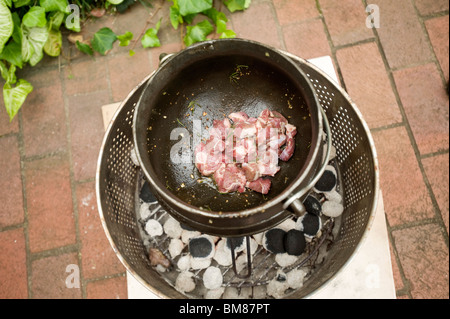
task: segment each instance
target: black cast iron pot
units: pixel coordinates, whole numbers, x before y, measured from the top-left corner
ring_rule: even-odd
[[[247,235],[260,232],[274,226],[293,214],[302,215],[304,211],[302,200],[321,171],[323,149],[323,115],[313,88],[307,76],[287,57],[277,50],[262,44],[242,39],[222,39],[198,43],[164,59],[144,88],[134,113],[133,133],[137,157],[153,192],[161,204],[174,218],[204,233],[227,237]],[[250,116],[257,117],[262,110],[267,108],[278,111],[297,127],[296,146],[293,157],[288,162],[280,162],[281,169],[273,178],[270,192],[266,195],[254,192],[221,194],[209,183],[201,177],[194,163],[192,151],[189,160],[177,164],[171,153],[177,143],[186,143],[184,150],[195,148],[194,142],[198,136],[192,136],[201,125],[202,133],[212,126],[212,121],[234,112],[244,111]]]

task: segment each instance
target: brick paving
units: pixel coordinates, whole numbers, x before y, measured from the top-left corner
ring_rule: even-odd
[[[397,297],[402,299],[419,298],[449,298],[449,100],[446,91],[449,78],[449,3],[445,0],[376,0],[380,10],[380,29],[368,29],[365,25],[367,0],[254,0],[247,11],[228,14],[230,25],[240,37],[256,40],[290,52],[306,59],[326,55],[331,56],[341,84],[356,102],[372,132],[379,157],[381,179]],[[182,48],[180,33],[172,29],[165,15],[160,32],[162,48],[143,49],[136,45],[134,57],[128,56],[128,48],[115,47],[107,56],[94,58],[80,55],[69,60],[45,57],[36,67],[19,71],[19,75],[28,79],[36,87],[12,123],[8,122],[2,98],[0,102],[0,286],[0,298],[127,298],[125,270],[110,247],[100,223],[95,198],[95,172],[98,153],[103,136],[101,105],[121,101],[135,85],[157,66],[159,53],[176,52]],[[82,32],[85,36],[91,35],[101,27],[108,26],[118,34],[130,30],[136,35],[141,32],[150,11],[138,4],[122,15],[108,16],[86,23]],[[167,14],[169,2],[163,0],[164,4],[155,19]],[[64,48],[65,55],[76,53],[67,43]],[[74,285],[79,274],[80,286]]]

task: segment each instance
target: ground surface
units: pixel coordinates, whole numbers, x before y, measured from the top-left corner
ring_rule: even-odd
[[[290,52],[306,59],[327,55],[331,56],[341,84],[355,101],[371,129],[378,153],[397,298],[449,298],[449,100],[446,92],[449,75],[449,4],[447,0],[377,0],[380,9],[380,29],[367,29],[365,22],[367,1],[351,0],[253,0],[248,11],[228,14],[230,27],[241,37],[256,40]],[[27,68],[19,73],[36,87],[16,117],[10,124],[0,100],[0,276],[0,298],[127,298],[125,270],[110,247],[100,223],[95,198],[95,172],[98,154],[104,132],[101,111],[102,105],[120,101],[149,73],[157,67],[159,53],[176,52],[182,48],[179,31],[172,30],[167,18],[169,2],[164,1],[164,5],[155,18],[165,15],[160,32],[162,47],[153,49],[135,48],[136,54],[130,58],[127,48],[116,47],[106,56],[93,58],[81,55],[71,60],[46,58],[33,69]],[[144,27],[150,12],[138,4],[122,15],[104,17],[96,21],[89,21],[82,31],[87,37],[102,27],[107,25],[119,34],[129,30],[138,35]],[[67,288],[66,279],[73,273],[73,264],[80,270],[80,288]]]

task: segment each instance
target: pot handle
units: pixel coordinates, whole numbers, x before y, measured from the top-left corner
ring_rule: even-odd
[[[329,162],[332,144],[332,137],[328,119],[322,107],[319,106],[322,116],[325,129],[327,136],[327,149],[326,154],[321,167],[315,177],[311,180],[309,184],[295,194],[288,198],[283,205],[283,210],[290,206],[294,212],[295,215],[299,217],[305,214],[306,210],[303,204],[299,199],[311,190],[318,181],[323,174]]]
[[[159,67],[165,63],[172,58],[175,54],[176,53],[161,53],[159,56],[159,63],[158,67]]]

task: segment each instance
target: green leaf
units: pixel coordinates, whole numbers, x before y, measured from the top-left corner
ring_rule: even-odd
[[[55,12],[51,12],[48,17],[49,17],[49,25],[51,25],[51,28],[56,31],[60,30],[61,25],[64,20],[65,16],[65,15],[63,12],[59,11],[53,11]]]
[[[0,73],[3,79],[6,81],[8,80],[8,70],[5,64],[0,60]]]
[[[182,16],[185,16],[191,14],[196,14],[212,8],[213,0],[178,0],[179,11]]]
[[[187,24],[191,24],[192,23],[194,19],[197,15],[195,12],[194,14],[190,14],[182,17],[183,21]]]
[[[212,8],[203,12],[206,16],[210,18],[216,25],[216,32],[218,33],[222,33],[226,31],[227,29],[226,23],[229,21],[224,13],[219,11],[214,8]]]
[[[91,42],[92,48],[96,51],[103,55],[105,55],[108,51],[112,49],[113,45],[113,43],[117,40],[117,36],[116,35],[110,28],[106,27],[104,27],[95,33]]]
[[[28,62],[31,58],[33,55],[35,50],[34,47],[30,41],[28,41],[28,38],[24,36],[22,36],[21,49],[21,54],[23,62]]]
[[[177,29],[180,23],[183,23],[183,19],[179,11],[179,10],[178,6],[172,5],[169,10],[170,14],[170,20],[172,25],[174,29]]]
[[[77,41],[76,42],[76,46],[80,51],[84,53],[92,56],[93,55],[93,51],[91,47],[87,44]]]
[[[123,2],[125,0],[107,0],[108,2],[114,5],[117,5]]]
[[[35,6],[30,8],[28,12],[23,16],[22,22],[25,26],[30,28],[35,27],[43,27],[45,26],[47,22],[45,13],[45,9],[39,6]]]
[[[225,30],[222,34],[221,32],[220,39],[229,38],[234,38],[236,37],[236,33],[232,30]]]
[[[206,36],[210,34],[214,29],[210,22],[207,20],[203,20],[205,21],[200,22],[193,26],[187,26],[186,36],[184,38],[184,42],[186,46],[190,46],[194,43],[204,41],[206,40]]]
[[[62,42],[62,35],[60,31],[59,30],[55,31],[54,29],[50,29],[48,38],[43,48],[45,53],[50,56],[55,57],[59,56],[61,52]]]
[[[3,88],[4,101],[6,109],[11,121],[12,121],[14,117],[20,109],[29,93],[31,93],[34,87],[30,83],[23,79],[19,79],[18,84],[14,87],[8,82],[6,82]]]
[[[14,31],[13,29],[12,37],[14,41],[20,44],[22,40],[21,41],[22,34],[21,25],[21,21],[19,16],[17,12],[13,12],[12,15],[13,22],[14,26]]]
[[[127,32],[121,35],[118,35],[117,38],[120,42],[119,45],[122,46],[128,46],[130,42],[133,38],[133,33],[129,31],[127,31]]]
[[[230,12],[238,11],[247,9],[250,5],[251,4],[251,0],[223,0],[224,4],[226,5]]]
[[[146,31],[141,40],[141,43],[144,48],[153,47],[160,47],[161,45],[160,41],[157,35],[158,32],[160,27],[161,22],[161,18],[156,25],[155,28],[150,28]]]
[[[2,0],[0,0],[0,54],[3,50],[4,46],[7,42],[13,33],[14,26],[12,17],[10,9],[7,7],[6,3]]]
[[[39,2],[41,7],[43,7],[44,8],[46,12],[57,11],[59,11],[65,13],[69,13],[69,10],[68,12],[67,7],[69,4],[67,0],[40,0]]]
[[[17,0],[15,1],[13,0],[14,4],[14,7],[17,8],[28,5],[31,1],[32,0]]]
[[[24,62],[28,62],[32,66],[36,65],[43,57],[43,48],[47,40],[49,35],[49,31],[47,27],[37,27],[29,28],[22,24],[22,58]]]
[[[21,44],[13,41],[10,41],[4,48],[2,53],[0,55],[0,60],[3,60],[2,59],[7,61],[11,64],[16,66],[22,69],[23,63],[21,52]]]
[[[6,82],[11,84],[15,84],[17,81],[15,71],[16,73],[16,66],[11,64],[7,74]]]

